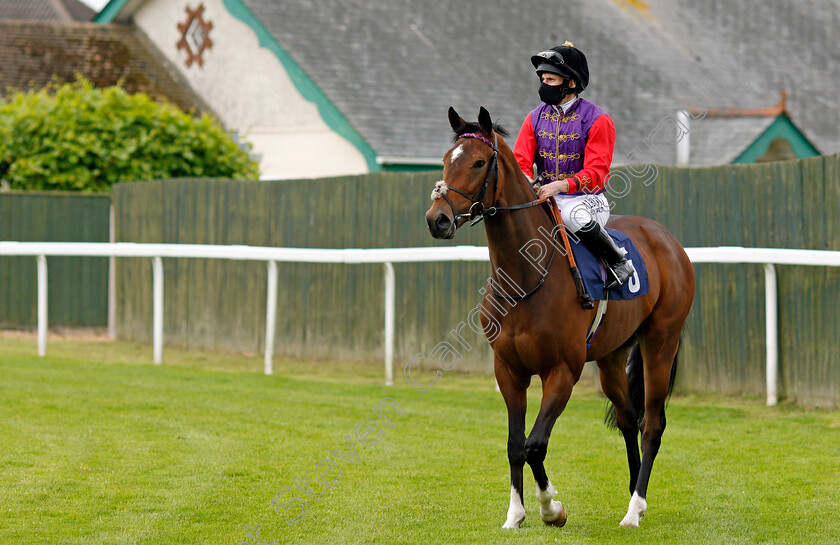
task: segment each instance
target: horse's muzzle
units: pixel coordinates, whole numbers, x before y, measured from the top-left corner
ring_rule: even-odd
[[[454,237],[456,229],[453,220],[445,212],[438,210],[437,211],[429,210],[426,215],[426,218],[430,233],[434,238],[441,239],[450,239]]]

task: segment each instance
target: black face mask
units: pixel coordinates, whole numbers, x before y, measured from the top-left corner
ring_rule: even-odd
[[[539,89],[539,98],[545,103],[551,105],[557,105],[568,95],[573,93],[572,89],[568,87],[566,81],[564,84],[553,86],[548,85],[544,83],[541,83]]]

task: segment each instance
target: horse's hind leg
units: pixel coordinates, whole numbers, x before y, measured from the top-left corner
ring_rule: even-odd
[[[615,420],[614,424],[622,433],[626,447],[630,476],[629,487],[630,495],[634,492],[640,468],[640,456],[638,438],[639,433],[638,420],[630,395],[625,367],[631,346],[629,345],[620,348],[597,361],[602,389],[606,396],[613,405]],[[612,426],[612,421],[607,424]]]
[[[511,473],[510,505],[503,528],[510,529],[519,527],[525,516],[523,489],[523,470],[525,462],[525,420],[527,400],[526,395],[530,378],[519,377],[511,373],[510,369],[497,357],[495,361],[495,373],[498,385],[507,406],[509,430],[507,449]]]
[[[567,365],[561,364],[552,369],[547,375],[542,377],[543,392],[540,410],[532,430],[525,443],[525,454],[526,460],[532,469],[537,485],[537,498],[540,504],[540,511],[541,517],[545,523],[562,527],[566,521],[566,511],[560,502],[553,499],[557,492],[548,479],[544,466],[544,461],[551,432],[556,421],[568,402],[573,387],[579,377],[579,371],[576,377]]]
[[[659,449],[666,422],[664,406],[669,394],[671,375],[679,345],[680,330],[659,330],[650,327],[644,334],[640,342],[642,361],[644,368],[644,386],[645,390],[644,415],[641,427],[642,435],[642,459],[639,473],[626,516],[621,522],[621,526],[637,527],[647,508],[646,495],[653,464]]]

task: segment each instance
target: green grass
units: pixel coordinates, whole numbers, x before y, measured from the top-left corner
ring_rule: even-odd
[[[418,392],[402,384],[392,388],[382,386],[379,364],[279,361],[275,377],[262,376],[260,357],[166,350],[164,367],[152,366],[149,346],[106,342],[51,341],[47,358],[36,357],[34,339],[0,337],[0,543],[50,543],[233,544],[249,541],[243,526],[261,525],[265,543],[529,543],[603,544],[608,543],[840,543],[837,507],[840,503],[840,413],[785,406],[765,408],[760,401],[708,396],[674,397],[669,407],[667,428],[648,494],[649,511],[638,531],[618,528],[629,498],[623,440],[601,424],[603,402],[591,388],[576,394],[555,428],[547,460],[549,474],[569,512],[569,522],[560,530],[540,523],[530,472],[526,470],[526,520],[521,530],[502,531],[509,496],[505,408],[489,377],[447,374],[433,391]],[[297,511],[278,514],[271,507],[272,496],[296,477],[314,476],[316,465],[334,450],[347,450],[345,439],[385,396],[393,398],[408,412],[404,418],[389,412],[394,423],[375,446],[364,446],[353,436],[358,465],[336,459],[343,478],[318,501],[309,500],[306,516],[294,527],[283,522]],[[533,421],[539,393],[532,387],[529,422]]]

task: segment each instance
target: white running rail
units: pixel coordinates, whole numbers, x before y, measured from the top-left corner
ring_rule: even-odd
[[[395,278],[392,263],[452,261],[490,261],[487,247],[466,246],[375,249],[322,249],[280,248],[226,245],[148,244],[133,243],[0,242],[0,256],[33,256],[37,258],[38,292],[38,354],[46,355],[48,319],[47,298],[47,256],[134,257],[153,258],[153,343],[155,364],[161,364],[163,355],[163,275],[162,258],[195,258],[264,261],[268,265],[264,370],[266,374],[273,374],[273,345],[276,316],[277,288],[277,262],[358,264],[365,263],[384,263],[385,307],[385,367],[386,385],[393,385],[393,366],[395,303]],[[776,265],[840,266],[840,251],[727,247],[685,248],[692,263],[750,263],[763,265],[765,274],[767,385],[767,405],[775,405],[778,400],[777,381],[778,359],[778,320]]]

